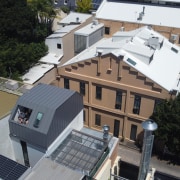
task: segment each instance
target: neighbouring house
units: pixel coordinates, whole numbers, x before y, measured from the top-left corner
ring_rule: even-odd
[[[90,14],[86,14],[73,12],[69,12],[71,13],[69,14],[58,23],[59,28],[52,34],[47,37],[45,41],[45,43],[48,47],[48,54],[40,59],[39,62],[44,63],[50,64],[54,64],[56,66],[55,67],[60,64],[62,64],[73,57],[74,57],[74,32],[92,22],[93,18],[94,17]]]
[[[43,84],[39,84],[24,94],[18,99],[16,104],[11,114],[9,121],[10,135],[12,142],[14,150],[16,160],[21,163],[27,166],[34,166],[37,162],[46,152],[57,138],[62,138],[63,133],[67,126],[71,127],[77,130],[81,129],[83,125],[83,120],[82,122],[80,118],[83,111],[82,97],[76,92],[70,90],[62,89],[52,86]]]
[[[155,109],[156,105],[165,99],[176,96],[179,91],[180,85],[179,81],[180,65],[180,51],[179,47],[172,43],[166,38],[148,26],[146,26],[135,30],[129,31],[118,31],[110,38],[105,38],[82,52],[67,62],[63,66],[59,66],[59,78],[57,81],[58,86],[77,91],[83,96],[84,106],[84,125],[99,131],[104,123],[110,126],[110,131],[114,136],[128,141],[133,142],[139,137],[142,131],[141,123],[151,115]]]
[[[15,158],[17,162],[9,162],[9,165],[16,164],[23,169],[19,173],[18,180],[45,179],[50,179],[57,180],[61,179],[72,180],[70,179],[76,180],[95,179],[100,180],[102,179],[107,180],[110,178],[111,168],[114,168],[114,164],[118,162],[118,149],[119,139],[108,134],[109,127],[105,125],[104,131],[97,131],[83,127],[83,97],[77,92],[70,90],[58,88],[54,86],[43,84],[38,84],[19,98],[13,110],[9,120],[10,136],[14,150]],[[12,170],[6,169],[6,174],[9,175]],[[4,177],[4,173],[0,171],[0,177]],[[7,168],[4,163],[3,168]],[[1,155],[0,157],[0,163],[1,161]]]
[[[104,23],[105,27],[105,35],[111,37],[113,34],[121,29],[121,31],[125,30],[126,31],[132,30],[147,25],[151,27],[156,31],[160,33],[171,41],[171,42],[179,44],[180,42],[179,38],[180,30],[180,22],[176,20],[180,15],[180,6],[168,6],[168,4],[178,3],[178,1],[167,1],[169,0],[163,1],[151,1],[156,3],[152,3],[148,0],[144,0],[149,3],[140,2],[118,1],[104,0],[96,12],[96,18],[100,21],[98,22]],[[163,2],[167,4],[163,5]]]
[[[55,66],[51,64],[39,63],[38,63],[28,70],[28,72],[21,77],[23,81],[23,83],[27,84],[28,85],[37,85],[39,83],[44,83],[48,84],[55,79],[56,73],[56,68],[53,67]]]

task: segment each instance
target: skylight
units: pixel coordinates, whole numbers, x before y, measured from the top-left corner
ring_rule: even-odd
[[[136,62],[129,58],[126,60],[134,66],[136,65]]]
[[[176,53],[178,53],[178,50],[176,48],[172,47],[171,46],[171,50]]]
[[[41,120],[43,116],[43,114],[39,112],[38,113],[36,119],[33,126],[37,128],[38,128]]]

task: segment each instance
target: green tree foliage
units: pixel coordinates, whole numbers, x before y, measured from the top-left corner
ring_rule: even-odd
[[[158,129],[155,132],[155,137],[163,141],[168,148],[168,150],[172,153],[178,155],[176,156],[180,156],[180,95],[179,95],[174,99],[166,100],[159,104],[155,110],[155,111],[151,117],[158,125]]]
[[[77,2],[77,12],[86,13],[90,13],[90,11],[92,8],[92,0],[77,0],[76,4]]]
[[[36,19],[36,15],[29,6],[27,6],[26,0],[0,0],[1,5],[0,8],[0,22],[1,26],[0,31],[0,76],[5,77],[17,78],[25,72],[43,56],[47,53],[47,48],[44,43],[45,38],[47,35],[47,28],[44,24],[39,24]]]
[[[49,30],[50,32],[51,30],[52,23],[54,19],[56,17],[56,13],[57,13],[54,9],[52,4],[52,0],[27,0],[27,2],[29,6],[36,15],[36,17],[37,21],[41,24],[45,24]]]

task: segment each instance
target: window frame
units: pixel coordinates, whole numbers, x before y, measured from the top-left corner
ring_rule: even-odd
[[[85,86],[85,82],[80,81],[82,82],[79,83],[80,87],[79,86],[80,90],[80,94],[84,96],[85,96],[86,92],[85,89],[86,91]]]
[[[57,45],[57,49],[62,49],[62,46],[59,42]]]
[[[100,86],[96,86],[96,99],[101,100],[102,98],[102,87]]]
[[[120,109],[121,111],[122,105],[122,91],[118,90],[116,90],[116,96],[115,105],[115,109]]]
[[[104,34],[109,35],[110,33],[110,27],[106,26],[105,26],[104,30]]]
[[[66,89],[70,89],[69,79],[65,78],[64,79],[64,88]]]
[[[86,112],[84,108],[83,113],[83,122],[86,122]]]
[[[101,115],[99,114],[95,114],[95,125],[97,126],[101,126]]]
[[[138,114],[138,116],[140,112],[141,100],[141,96],[137,95],[135,95],[134,98],[133,112],[133,114]]]

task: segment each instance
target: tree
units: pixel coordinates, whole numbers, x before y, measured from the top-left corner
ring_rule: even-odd
[[[90,13],[90,11],[92,8],[92,0],[77,0],[76,4],[77,2],[77,12],[86,13]]]
[[[170,152],[178,156],[180,156],[180,112],[180,94],[174,99],[166,100],[160,103],[156,108],[154,112],[150,118],[154,120],[158,124],[158,128],[155,132],[155,138],[160,140],[163,141],[166,146]]]
[[[49,34],[51,33],[51,29],[53,21],[56,16],[56,9],[55,11],[52,4],[52,0],[27,0],[27,2],[29,6],[30,8],[31,6],[32,11],[36,13],[36,17],[37,21],[41,24],[45,24],[48,30]]]
[[[1,13],[0,16],[0,22],[1,26],[0,31],[0,76],[5,77],[9,77],[13,79],[19,79],[19,76],[24,73],[43,56],[47,53],[47,48],[45,45],[44,40],[47,34],[47,27],[42,24],[39,25],[36,18],[36,15],[27,4],[26,0],[11,0],[3,1],[5,0],[0,0],[0,5],[1,3],[0,9]]]

